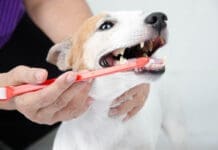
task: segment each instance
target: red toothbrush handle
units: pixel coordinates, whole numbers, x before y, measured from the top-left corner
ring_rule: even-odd
[[[135,68],[139,68],[143,67],[148,63],[150,59],[148,58],[143,57],[141,58],[140,58],[128,61],[126,64],[120,65],[115,66],[102,69],[91,71],[90,72],[78,73],[76,82],[86,80],[94,78],[101,76],[108,75],[113,73],[126,71],[131,70]]]
[[[76,82],[82,81],[95,78],[101,76],[124,71],[131,70],[135,68],[138,68],[143,67],[149,62],[149,58],[141,57],[143,58],[139,58],[132,60],[131,60],[124,64],[106,68],[93,71],[84,72],[82,73],[78,73],[76,78]],[[6,87],[7,89],[7,99],[8,99],[14,96],[29,92],[31,92],[39,90],[49,85],[55,81],[57,79],[54,79],[56,78],[45,81],[44,83],[35,85],[33,84],[26,84],[18,86],[10,86]]]
[[[55,81],[55,79],[49,79],[48,81],[47,79],[44,83],[35,85],[33,84],[27,84],[18,86],[10,87],[14,89],[12,91],[11,94],[13,95],[17,95],[22,94],[27,92],[31,92],[39,90],[49,85]]]

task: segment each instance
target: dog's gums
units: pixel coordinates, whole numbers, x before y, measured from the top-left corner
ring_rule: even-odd
[[[152,57],[153,54],[161,47],[166,44],[166,42],[164,38],[160,36],[157,37],[153,39],[147,40],[131,47],[117,49],[112,51],[111,53],[104,55],[100,58],[99,63],[101,67],[110,67],[119,64],[124,64],[130,59],[132,59],[142,57]],[[164,69],[164,66],[162,66],[162,68],[152,70],[152,72],[158,72],[160,71],[162,73]],[[146,68],[143,69],[142,68],[140,72],[147,70],[146,69]],[[157,58],[161,61],[163,59]]]

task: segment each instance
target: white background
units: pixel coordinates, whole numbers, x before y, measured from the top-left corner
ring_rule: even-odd
[[[189,149],[208,150],[218,150],[218,28],[218,1],[214,0],[133,0],[88,0],[89,3],[94,13],[98,13],[107,10],[113,11],[116,10],[144,10],[147,12],[161,11],[166,13],[168,17],[169,38],[169,42],[163,49],[171,50],[167,55],[167,63],[168,61],[167,71],[164,77],[167,94],[166,98],[172,99],[176,101],[181,101],[183,108],[186,123],[188,131],[189,141]],[[158,147],[162,150],[167,146],[162,143]]]

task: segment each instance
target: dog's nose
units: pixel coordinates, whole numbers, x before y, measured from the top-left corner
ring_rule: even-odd
[[[164,13],[159,12],[155,12],[153,13],[152,13],[148,16],[145,18],[145,22],[146,24],[150,24],[156,31],[158,31],[159,34],[163,28],[164,29],[166,26],[166,22],[168,18],[167,17]]]

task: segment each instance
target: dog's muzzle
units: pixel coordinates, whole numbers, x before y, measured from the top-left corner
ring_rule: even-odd
[[[150,57],[152,61],[152,64],[149,64],[144,67],[145,68],[140,68],[135,71],[139,72],[143,72],[145,71],[155,73],[162,73],[165,71],[165,67],[164,62],[162,59],[154,58],[152,58],[152,55],[161,47],[166,44],[165,39],[159,36],[157,38],[145,41],[131,47],[123,48],[115,50],[108,54],[102,56],[99,61],[100,66],[105,67],[110,67],[115,65],[124,64],[129,60],[132,59],[142,57]]]

